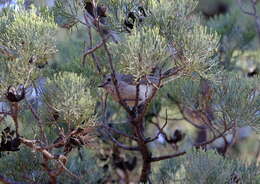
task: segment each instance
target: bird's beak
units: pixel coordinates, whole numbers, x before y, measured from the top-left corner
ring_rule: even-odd
[[[100,88],[104,88],[104,86],[108,83],[104,82],[99,85],[97,86]]]

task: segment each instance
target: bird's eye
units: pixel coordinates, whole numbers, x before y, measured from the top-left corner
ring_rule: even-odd
[[[111,78],[108,78],[107,81],[110,82],[111,80]]]

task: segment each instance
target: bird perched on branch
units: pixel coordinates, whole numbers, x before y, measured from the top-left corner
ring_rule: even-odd
[[[161,74],[161,69],[157,67],[156,67],[152,69],[151,75],[147,75],[143,77],[138,80],[132,75],[128,74],[125,74],[115,73],[115,80],[117,84],[118,85],[116,85],[122,101],[124,101],[129,107],[133,107],[136,105],[136,101],[138,106],[142,104],[153,96],[153,93],[158,89],[164,85],[160,82],[164,79],[168,79],[179,74],[183,69],[183,67],[174,67],[169,69],[162,73]],[[117,91],[113,81],[113,77],[110,73],[104,77],[104,78],[102,82],[98,87],[105,89],[114,99],[115,101],[120,102],[120,100],[117,94]],[[138,100],[137,98],[138,95]]]
[[[137,101],[137,106],[143,103],[148,99],[150,99],[153,93],[156,88],[159,88],[159,84],[160,80],[158,77],[152,76],[148,76],[138,81],[135,81],[134,77],[131,75],[115,73],[115,77],[117,84],[118,91],[120,95],[122,101],[123,101],[130,107],[134,107]],[[107,75],[106,75],[103,81],[98,87],[100,87],[104,89],[112,96],[115,101],[119,102],[120,100],[117,94],[115,85],[114,84],[113,79],[111,74]],[[137,96],[138,96],[138,100],[137,100]]]

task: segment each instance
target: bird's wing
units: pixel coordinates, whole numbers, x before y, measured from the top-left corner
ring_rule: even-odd
[[[148,76],[142,77],[139,81],[139,82],[142,86],[143,83],[144,85],[147,84],[155,84],[155,85],[159,84],[159,78],[155,76],[149,75]],[[125,82],[130,85],[136,85],[137,83],[137,81],[136,81],[134,76],[130,74],[117,74],[117,77],[121,80]]]

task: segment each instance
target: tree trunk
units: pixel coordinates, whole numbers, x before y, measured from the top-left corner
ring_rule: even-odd
[[[146,142],[143,136],[144,130],[142,127],[143,126],[143,122],[142,120],[136,121],[132,121],[133,126],[134,124],[135,133],[138,138],[138,142],[137,140],[138,146],[142,155],[143,163],[140,179],[140,182],[145,183],[148,181],[150,172],[151,172],[151,156],[152,156],[151,152],[150,152]]]
[[[150,172],[151,172],[151,155],[148,149],[147,145],[144,145],[144,150],[141,150],[143,160],[143,164],[140,178],[140,182],[143,182],[144,183],[148,181]]]

